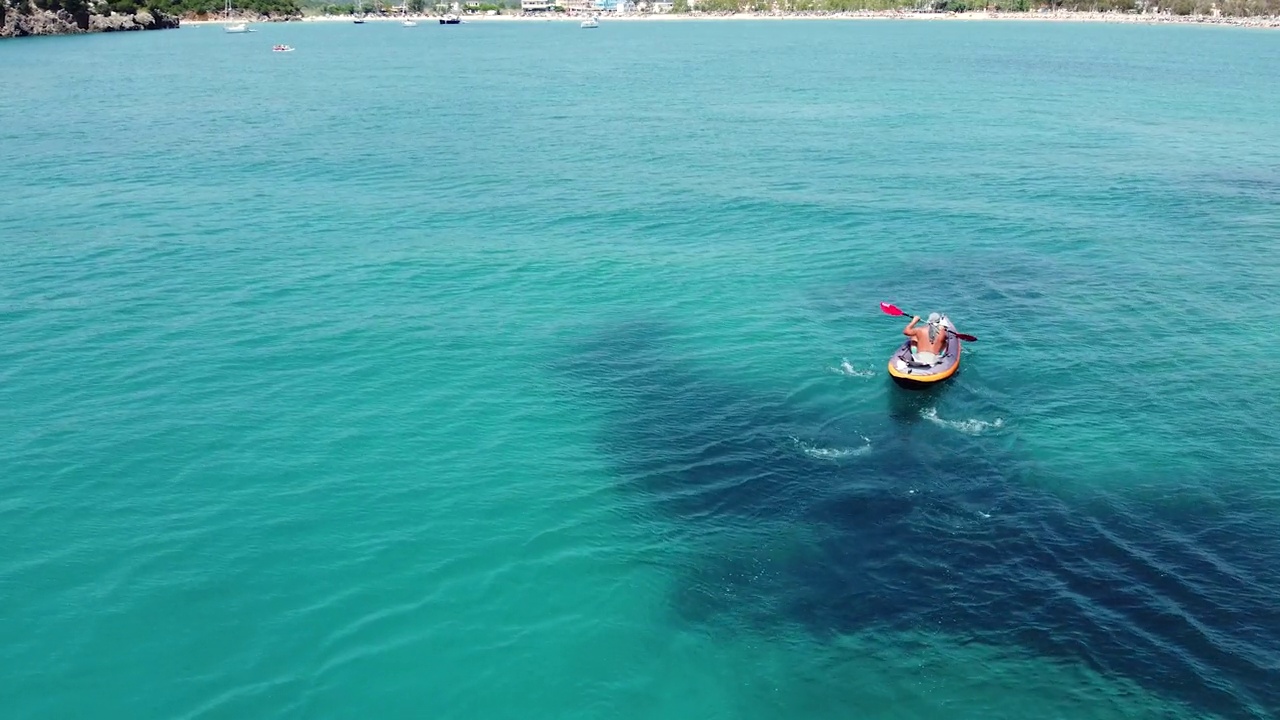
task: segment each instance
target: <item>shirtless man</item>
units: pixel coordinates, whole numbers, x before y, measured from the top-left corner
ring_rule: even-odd
[[[931,365],[937,363],[940,354],[947,342],[947,332],[941,325],[941,316],[936,312],[930,314],[924,327],[916,327],[922,319],[915,315],[902,333],[911,338],[916,348],[915,361],[925,365]]]

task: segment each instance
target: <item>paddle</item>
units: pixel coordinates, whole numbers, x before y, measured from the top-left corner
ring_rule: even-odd
[[[881,310],[887,314],[893,316],[904,316],[908,314],[901,310],[894,305],[882,302],[880,305]],[[973,342],[979,340],[975,336],[959,333],[947,328],[946,330],[954,335],[959,339],[963,341]]]

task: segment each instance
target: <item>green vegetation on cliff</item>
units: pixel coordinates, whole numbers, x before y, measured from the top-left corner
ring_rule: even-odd
[[[179,19],[175,13],[167,12],[154,4],[130,5],[128,11],[112,13],[112,5],[106,0],[0,0],[0,38],[24,37],[28,36],[77,34],[91,32],[114,32],[170,29],[180,27]]]
[[[178,16],[184,15],[221,13],[225,6],[224,0],[0,0],[0,24],[4,23],[7,13],[22,15],[38,11],[60,12],[64,11],[72,16],[80,27],[87,27],[88,19],[91,15],[106,15],[112,13],[131,15],[144,10]],[[292,16],[300,14],[300,8],[296,0],[234,0],[232,4],[234,13],[276,16]]]
[[[168,13],[183,15],[221,14],[224,9],[224,0],[108,0],[113,7],[118,4],[127,5],[134,2],[159,9]],[[253,14],[280,17],[297,16],[301,14],[301,6],[294,0],[232,0],[232,14],[245,15]]]

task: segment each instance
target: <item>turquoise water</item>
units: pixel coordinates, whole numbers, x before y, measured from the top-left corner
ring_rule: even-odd
[[[268,25],[239,37],[217,29],[0,42],[6,85],[0,105],[0,373],[1,629],[6,715],[25,718],[408,717],[459,718],[1260,718],[1280,715],[1280,508],[1275,343],[1280,331],[1280,34],[1206,28],[984,23],[795,22],[609,23],[588,34],[570,24]],[[959,377],[939,390],[912,394],[890,385],[883,368],[902,323],[878,313],[881,300],[921,314],[942,309],[972,335]]]

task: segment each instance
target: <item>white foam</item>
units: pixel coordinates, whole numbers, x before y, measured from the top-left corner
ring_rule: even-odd
[[[935,408],[930,407],[921,411],[921,417],[943,427],[949,428],[965,434],[977,435],[989,430],[1002,428],[1004,424],[1003,418],[997,418],[992,421],[987,421],[978,419],[954,420],[947,420],[939,417]]]
[[[831,371],[848,377],[855,377],[866,378],[875,376],[875,371],[870,369],[862,370],[854,368],[847,359],[843,358],[841,364],[838,368],[830,368]]]
[[[834,460],[860,456],[870,452],[872,446],[868,438],[863,437],[865,444],[854,448],[832,448],[815,445],[793,437],[792,440],[803,453],[814,458],[829,460]]]

